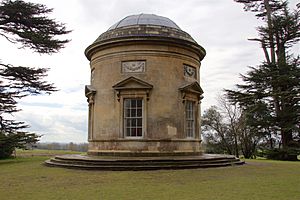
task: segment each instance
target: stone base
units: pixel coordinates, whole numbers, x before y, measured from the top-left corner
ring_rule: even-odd
[[[108,156],[127,157],[159,157],[178,156],[199,156],[203,155],[203,152],[185,151],[164,152],[156,151],[138,151],[134,152],[130,151],[110,151],[112,150],[106,151],[90,150],[86,153],[90,156]]]
[[[149,170],[172,169],[204,168],[217,167],[224,167],[228,166],[241,165],[245,162],[233,156],[226,155],[204,154],[200,156],[171,156],[149,157],[131,157],[103,156],[95,156],[73,155],[65,155],[57,156],[44,162],[47,166],[79,169],[94,170],[119,171],[126,171]]]
[[[94,140],[89,141],[88,155],[99,156],[126,156],[130,157],[135,156],[147,157],[152,156],[191,156],[202,155],[203,153],[201,146],[201,139],[138,139],[118,138],[120,139]]]

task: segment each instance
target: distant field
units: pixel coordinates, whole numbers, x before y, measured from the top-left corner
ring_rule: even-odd
[[[63,200],[67,199],[74,200],[79,199],[94,200],[141,200],[145,199],[154,200],[258,200],[300,200],[300,162],[289,162],[258,160],[246,160],[247,164],[243,166],[222,168],[207,169],[146,171],[116,172],[94,171],[87,171],[45,167],[42,163],[49,157],[48,155],[69,153],[71,152],[53,151],[44,152],[43,156],[34,156],[41,155],[41,151],[35,151],[27,152],[17,152],[21,157],[14,159],[0,160],[0,200],[30,200],[59,199]]]
[[[18,149],[16,152],[16,156],[18,157],[22,157],[39,156],[52,156],[56,155],[71,154],[85,154],[82,152],[73,151],[57,150],[43,150],[39,149],[31,150],[24,150]]]

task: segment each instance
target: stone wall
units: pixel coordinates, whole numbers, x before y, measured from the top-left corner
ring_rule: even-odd
[[[89,123],[90,127],[89,140],[89,153],[107,151],[153,152],[201,152],[200,127],[200,99],[201,91],[191,88],[192,93],[188,94],[180,89],[187,85],[200,82],[200,60],[199,55],[184,45],[162,41],[152,41],[150,37],[148,40],[136,41],[130,41],[115,43],[105,46],[100,46],[91,57],[91,70],[92,74],[91,82],[91,86],[96,92],[93,101],[93,110],[90,109],[90,120],[94,121]],[[124,137],[123,124],[123,99],[127,97],[141,97],[144,101],[144,106],[143,137],[134,139]],[[187,139],[185,131],[185,98],[193,99],[196,103],[196,116],[195,136]],[[148,85],[149,89],[145,89]]]

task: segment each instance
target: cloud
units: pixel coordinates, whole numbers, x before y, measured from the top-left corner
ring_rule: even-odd
[[[20,121],[24,121],[30,125],[29,131],[42,135],[41,140],[43,142],[87,142],[87,121],[88,105],[86,101],[86,97],[84,95],[84,87],[80,85],[76,87],[72,86],[68,87],[64,85],[64,89],[54,93],[51,95],[31,96],[24,98],[19,102],[19,107],[23,110],[15,114],[15,118]]]
[[[29,130],[43,136],[41,139],[42,142],[83,142],[87,140],[87,109],[77,109],[65,107],[57,108],[46,106],[39,106],[37,105],[33,108],[32,106],[22,105],[23,111],[16,114],[16,118],[21,121],[26,121],[30,126]]]

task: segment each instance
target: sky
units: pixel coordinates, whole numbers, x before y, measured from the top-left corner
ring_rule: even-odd
[[[84,92],[84,87],[90,83],[90,73],[89,62],[83,52],[97,37],[111,26],[128,15],[144,13],[160,15],[168,18],[175,22],[180,28],[188,33],[202,46],[206,49],[207,54],[201,64],[200,77],[200,84],[205,93],[202,102],[202,112],[211,106],[217,104],[217,96],[221,94],[224,88],[233,89],[235,84],[242,82],[238,74],[243,74],[248,70],[247,66],[257,66],[263,59],[263,55],[258,43],[246,40],[257,36],[256,29],[261,23],[252,13],[243,11],[243,5],[230,0],[110,0],[73,0],[69,1],[53,0],[32,0],[29,2],[40,3],[54,9],[50,17],[66,24],[67,28],[73,31],[65,37],[72,40],[59,53],[48,55],[43,55],[35,53],[28,49],[20,49],[18,45],[10,43],[4,38],[0,38],[1,50],[1,62],[25,66],[50,68],[46,80],[55,84],[59,91],[50,95],[34,96],[27,97],[19,101],[19,108],[23,110],[13,115],[16,120],[27,122],[30,126],[29,131],[42,135],[40,142],[71,142],[80,143],[87,142],[87,130],[88,106]],[[290,7],[295,8],[296,0],[290,0]],[[300,52],[299,44],[294,51]]]

